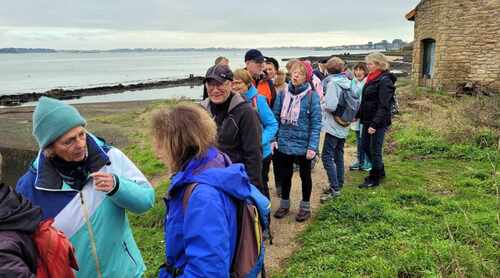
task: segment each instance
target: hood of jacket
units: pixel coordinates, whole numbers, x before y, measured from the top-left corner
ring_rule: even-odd
[[[169,189],[169,196],[175,191],[191,183],[201,183],[209,185],[237,199],[245,199],[250,196],[250,185],[249,180],[242,163],[232,164],[229,158],[223,153],[213,146],[207,152],[199,158],[195,158],[191,160],[184,166],[182,170],[176,173],[171,180],[171,185]]]
[[[247,101],[251,101],[253,97],[255,97],[258,93],[257,89],[252,85],[248,90],[248,91],[243,94],[243,95]]]
[[[377,79],[377,81],[379,81],[383,78],[389,78],[392,82],[394,85],[397,80],[397,77],[391,72],[390,71],[386,71],[382,73]]]
[[[344,74],[340,73],[338,74],[331,74],[326,77],[323,82],[325,84],[329,83],[330,82],[334,82],[339,86],[344,89],[349,89],[351,86],[351,80],[348,79]]]
[[[33,207],[29,201],[16,193],[14,189],[6,185],[0,184],[0,231],[16,231],[28,233],[33,233],[36,229],[42,217],[41,210],[39,207]]]

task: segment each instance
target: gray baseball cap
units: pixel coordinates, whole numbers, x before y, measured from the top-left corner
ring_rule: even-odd
[[[215,80],[218,82],[223,83],[227,80],[233,80],[233,74],[229,67],[226,65],[219,64],[211,67],[207,70],[206,75],[204,79],[204,83],[210,80]]]

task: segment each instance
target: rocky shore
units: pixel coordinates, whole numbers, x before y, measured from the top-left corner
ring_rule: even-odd
[[[130,84],[125,85],[121,84],[106,86],[76,89],[55,89],[44,92],[36,93],[38,92],[9,95],[0,95],[0,106],[16,106],[24,103],[37,101],[41,96],[46,96],[63,100],[70,99],[77,99],[86,96],[93,96],[100,95],[121,93],[121,92],[138,90],[153,89],[165,88],[183,86],[197,86],[202,85],[203,77],[199,76],[191,76],[187,78],[172,80],[164,80],[160,81]]]

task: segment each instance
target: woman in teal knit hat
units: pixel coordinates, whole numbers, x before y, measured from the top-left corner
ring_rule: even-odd
[[[141,277],[145,270],[143,259],[133,237],[127,216],[126,210],[139,214],[144,213],[154,205],[154,189],[136,166],[118,149],[109,145],[89,132],[85,129],[86,121],[74,107],[52,98],[41,97],[33,115],[33,134],[40,148],[39,154],[23,177],[18,181],[16,190],[35,205],[42,207],[43,219],[54,218],[54,226],[65,233],[75,247],[80,270],[76,273],[78,277]]]

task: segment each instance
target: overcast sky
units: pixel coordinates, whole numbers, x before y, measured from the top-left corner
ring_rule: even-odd
[[[355,1],[335,0],[298,1],[292,0],[256,0],[243,2],[226,0],[198,1],[185,0],[18,0],[14,1],[3,1],[0,11],[0,47],[35,47],[67,49],[155,48],[203,47],[242,47],[301,46],[325,46],[362,43],[399,38],[410,42],[413,37],[413,23],[405,20],[404,15],[418,4],[419,0],[359,0]]]

